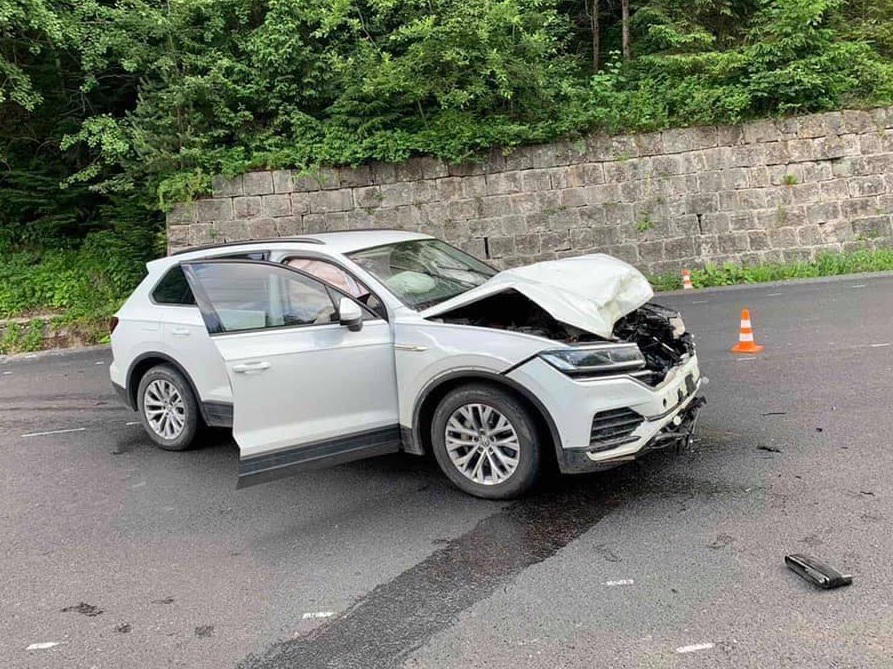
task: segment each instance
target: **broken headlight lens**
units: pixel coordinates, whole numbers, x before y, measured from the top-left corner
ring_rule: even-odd
[[[557,369],[571,376],[614,373],[621,373],[643,369],[646,365],[645,358],[637,345],[630,343],[622,344],[608,344],[560,349],[541,352],[540,357]]]

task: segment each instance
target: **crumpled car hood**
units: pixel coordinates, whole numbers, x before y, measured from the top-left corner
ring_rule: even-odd
[[[538,263],[500,272],[483,284],[420,313],[423,318],[436,317],[504,291],[512,289],[524,295],[559,321],[604,338],[610,338],[616,321],[648,302],[653,296],[653,291],[647,279],[634,267],[614,257],[601,253]]]

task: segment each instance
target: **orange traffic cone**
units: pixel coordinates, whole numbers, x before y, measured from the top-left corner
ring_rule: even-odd
[[[739,342],[730,351],[734,353],[758,353],[763,350],[763,346],[760,346],[755,343],[749,310],[745,308],[742,310],[739,334]]]
[[[691,279],[691,272],[686,269],[682,269],[682,277],[683,289],[690,290],[694,288]]]

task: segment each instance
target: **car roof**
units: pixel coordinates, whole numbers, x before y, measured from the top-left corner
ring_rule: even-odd
[[[243,240],[186,248],[178,251],[162,261],[175,257],[179,260],[190,260],[204,257],[218,250],[233,254],[255,250],[259,247],[272,250],[311,249],[332,254],[346,254],[368,248],[389,244],[424,239],[434,239],[430,235],[404,230],[371,229],[311,234],[298,237],[289,237]]]

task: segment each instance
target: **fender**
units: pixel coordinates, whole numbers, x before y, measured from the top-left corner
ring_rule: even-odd
[[[454,370],[429,381],[419,394],[414,405],[412,429],[408,439],[404,440],[404,449],[408,452],[416,454],[423,454],[425,449],[421,438],[421,410],[432,393],[444,384],[457,380],[480,381],[487,381],[504,387],[518,393],[534,407],[547,425],[555,450],[557,459],[560,464],[564,462],[564,453],[559,433],[552,417],[544,405],[531,391],[521,384],[501,374],[479,369],[471,369]]]

